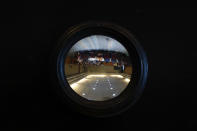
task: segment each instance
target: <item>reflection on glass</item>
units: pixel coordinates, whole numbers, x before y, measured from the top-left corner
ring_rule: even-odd
[[[99,101],[103,101],[111,99],[118,96],[127,86],[130,81],[130,77],[132,73],[132,66],[130,61],[128,52],[121,43],[114,39],[106,36],[100,35],[93,35],[80,40],[76,43],[69,51],[65,60],[65,74],[68,82],[73,90],[79,95],[89,100]]]

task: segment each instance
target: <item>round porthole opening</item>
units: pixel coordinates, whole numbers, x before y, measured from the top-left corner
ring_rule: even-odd
[[[100,23],[95,22],[91,23],[87,23],[75,26],[66,32],[60,42],[57,51],[57,64],[56,66],[59,85],[65,100],[68,105],[79,112],[86,115],[99,117],[110,116],[123,112],[134,104],[141,94],[144,88],[147,76],[148,66],[146,56],[141,46],[134,36],[128,31],[120,26],[109,23]]]
[[[110,37],[102,35],[92,35],[84,38],[76,42],[67,54],[65,61],[65,75],[70,87],[80,96],[90,101],[106,101],[114,98],[120,95],[128,85],[132,72],[132,65],[130,60],[128,51],[126,49],[121,43],[114,39]]]

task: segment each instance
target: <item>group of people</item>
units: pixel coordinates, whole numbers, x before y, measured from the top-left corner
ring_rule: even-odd
[[[97,66],[108,65],[114,66],[114,70],[121,70],[119,71],[123,72],[125,68],[125,66],[130,64],[128,58],[129,57],[124,54],[116,52],[102,51],[93,51],[89,52],[87,51],[85,52],[76,52],[74,56],[74,63],[76,63],[84,65],[93,65]]]

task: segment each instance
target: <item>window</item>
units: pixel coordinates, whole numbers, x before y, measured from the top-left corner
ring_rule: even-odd
[[[132,106],[140,96],[144,88],[147,77],[148,65],[145,53],[136,38],[127,30],[115,24],[99,22],[91,22],[87,23],[84,23],[73,27],[65,33],[60,41],[56,52],[57,56],[56,63],[56,72],[60,89],[58,88],[62,93],[64,101],[73,109],[77,111],[90,116],[101,117],[116,115],[122,112]]]

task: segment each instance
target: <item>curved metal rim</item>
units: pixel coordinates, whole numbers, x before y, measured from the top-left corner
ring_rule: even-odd
[[[67,39],[71,37],[77,32],[79,32],[84,29],[89,28],[99,27],[111,29],[115,31],[120,33],[128,38],[132,43],[135,47],[139,56],[140,62],[140,70],[141,68],[140,74],[140,78],[137,85],[138,90],[135,96],[135,100],[133,101],[128,105],[120,110],[120,111],[109,114],[102,115],[104,116],[102,117],[113,116],[119,114],[124,111],[131,107],[132,105],[136,103],[136,102],[140,97],[142,93],[145,86],[148,74],[148,63],[146,55],[143,49],[139,43],[133,35],[128,31],[122,27],[111,23],[101,22],[87,22],[73,27],[65,33],[59,43],[62,43]],[[59,56],[61,56],[61,53],[60,53],[57,60],[57,75],[59,79],[59,81],[62,88],[62,78],[61,74],[62,70],[59,65],[62,64]],[[102,116],[98,116],[101,117]]]

